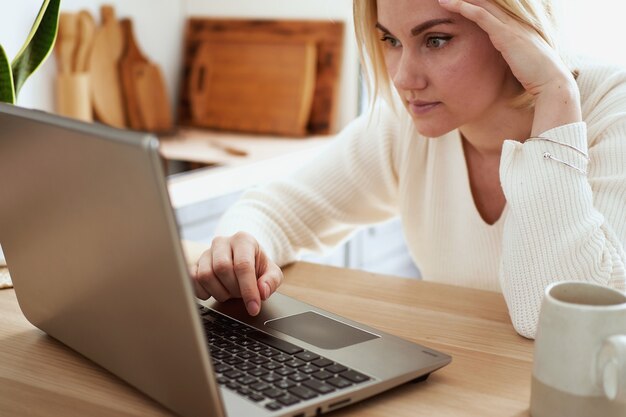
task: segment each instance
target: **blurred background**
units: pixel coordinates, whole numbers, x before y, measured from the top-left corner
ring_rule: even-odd
[[[319,151],[332,136],[360,113],[365,106],[352,21],[352,0],[112,0],[104,2],[93,0],[61,0],[61,11],[70,14],[86,11],[101,25],[101,7],[105,4],[113,6],[117,19],[132,19],[135,40],[145,59],[158,68],[165,87],[169,122],[174,124],[173,136],[162,141],[162,151],[169,175],[170,194],[184,239],[210,243],[219,217],[248,188],[287,174]],[[270,20],[279,26],[285,21],[315,21],[338,26],[340,36],[334,37],[341,48],[329,56],[317,38],[317,64],[313,62],[318,90],[324,65],[333,67],[330,82],[332,99],[317,100],[317,112],[333,122],[329,129],[298,131],[296,137],[288,138],[265,126],[243,126],[241,119],[233,125],[241,128],[237,134],[229,134],[223,126],[213,126],[217,131],[191,123],[196,130],[177,129],[181,119],[180,108],[192,101],[193,85],[188,82],[190,65],[200,48],[191,41],[187,31],[189,19],[225,19]],[[624,21],[626,5],[617,0],[553,0],[560,26],[559,39],[563,49],[626,67],[626,25]],[[396,220],[360,230],[339,247],[321,256],[312,255],[304,259],[342,266],[417,278],[420,273],[412,263],[404,245],[400,224]],[[27,36],[43,0],[0,0],[0,40],[10,60],[16,55]],[[49,111],[58,110],[56,81],[59,74],[58,56],[54,52],[43,65],[25,84],[18,98],[18,105]],[[221,92],[213,90],[202,99],[209,101]],[[242,95],[227,94],[229,105]],[[196,35],[210,27],[197,26]],[[282,69],[268,67],[268,72]],[[255,68],[250,60],[248,70]],[[236,106],[232,113],[241,113]],[[264,99],[273,96],[260,94]]]

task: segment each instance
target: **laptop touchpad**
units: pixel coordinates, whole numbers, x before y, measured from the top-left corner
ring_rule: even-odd
[[[379,338],[379,336],[365,331],[311,311],[306,312],[266,322],[265,325],[273,329],[323,349],[337,349],[342,348],[369,340]]]

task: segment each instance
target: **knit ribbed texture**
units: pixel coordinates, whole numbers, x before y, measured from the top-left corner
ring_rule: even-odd
[[[281,266],[294,261],[302,250],[321,251],[342,241],[362,225],[383,221],[400,214],[409,251],[426,280],[504,292],[514,328],[523,336],[534,338],[540,304],[546,286],[554,281],[573,280],[599,283],[622,290],[626,288],[626,72],[614,68],[585,66],[580,68],[578,80],[581,95],[584,122],[554,128],[540,135],[588,152],[590,161],[568,147],[545,141],[505,141],[500,164],[500,178],[507,201],[502,217],[492,226],[484,222],[474,205],[459,131],[433,139],[422,138],[414,129],[410,117],[399,109],[397,114],[383,106],[370,121],[363,117],[356,120],[321,154],[292,176],[248,192],[221,220],[217,235],[230,235],[242,230],[254,235],[273,260]],[[546,153],[589,172],[586,176],[558,161],[543,158]]]

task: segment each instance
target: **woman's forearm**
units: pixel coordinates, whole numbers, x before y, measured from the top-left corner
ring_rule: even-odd
[[[536,97],[535,108],[535,114],[532,127],[531,136],[535,137],[553,128],[582,121],[580,98],[580,94],[577,85],[573,79],[563,78],[546,85]]]

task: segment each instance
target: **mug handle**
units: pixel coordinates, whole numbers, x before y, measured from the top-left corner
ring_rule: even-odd
[[[596,366],[596,379],[602,388],[605,395],[609,400],[618,400],[626,402],[626,335],[614,335],[605,339],[597,357]]]

